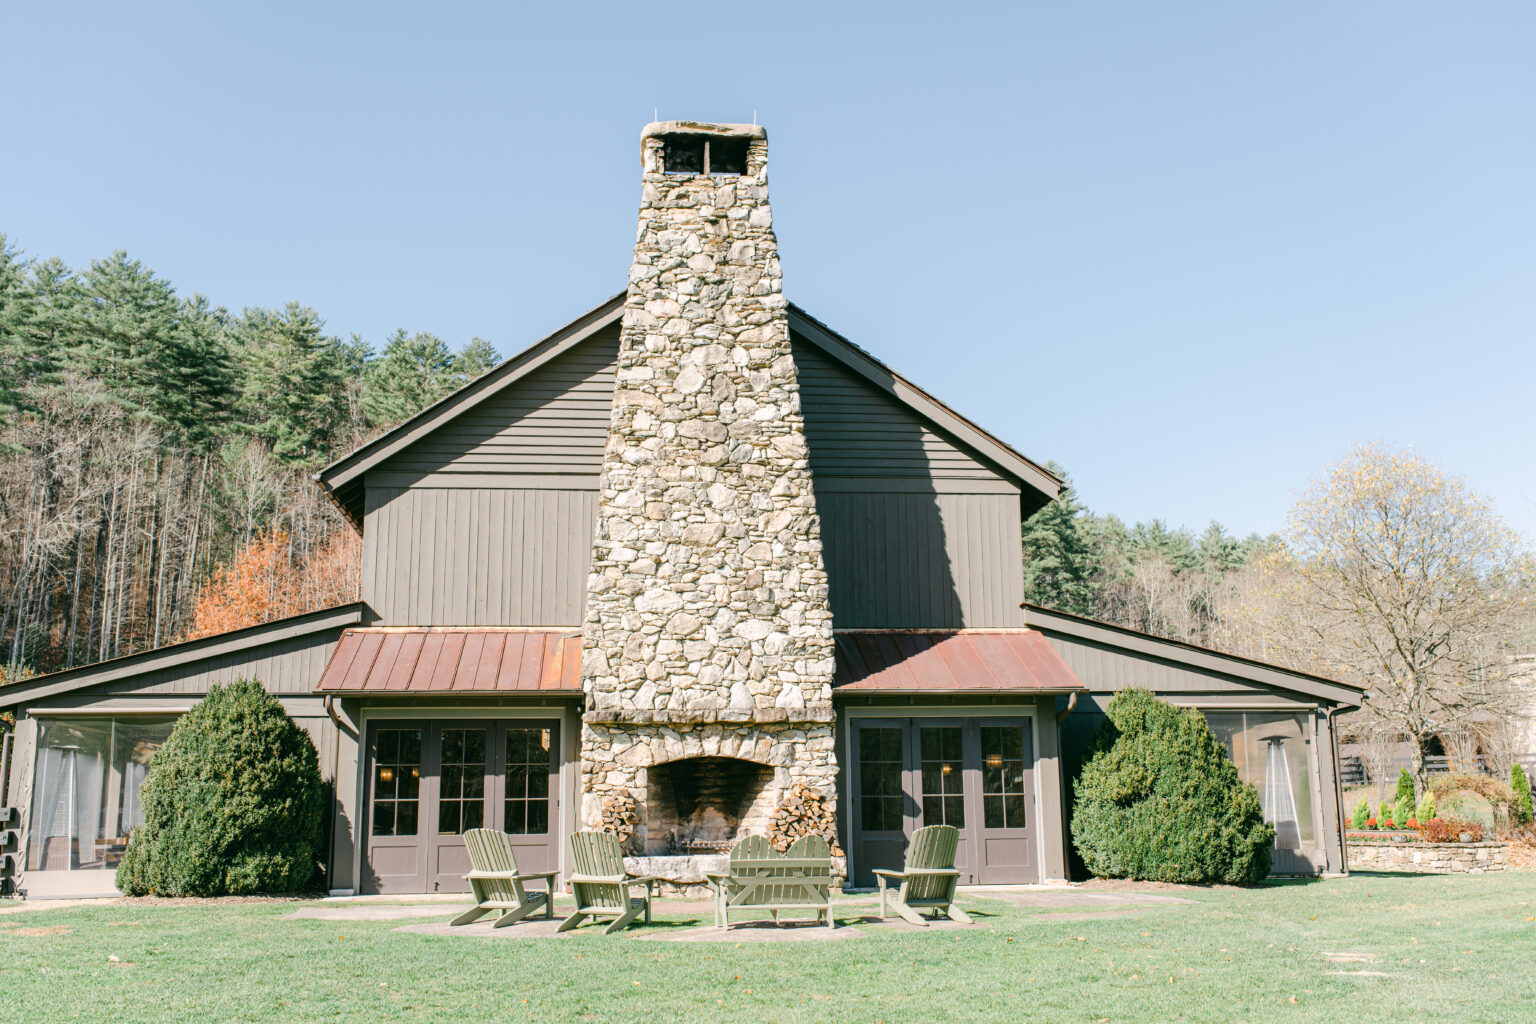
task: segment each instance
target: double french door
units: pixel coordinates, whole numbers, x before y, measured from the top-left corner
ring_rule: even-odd
[[[855,885],[873,885],[875,868],[901,869],[911,833],[923,825],[950,824],[961,832],[956,865],[964,883],[1036,882],[1038,878],[1034,824],[1034,759],[1029,718],[960,719],[888,718],[855,719],[852,724],[851,851]]]
[[[368,782],[364,805],[367,818],[363,891],[379,893],[453,892],[468,890],[462,875],[470,869],[462,833],[477,827],[497,828],[512,835],[519,868],[527,872],[557,868],[559,728],[555,720],[492,720],[375,722],[369,725],[367,746]]]

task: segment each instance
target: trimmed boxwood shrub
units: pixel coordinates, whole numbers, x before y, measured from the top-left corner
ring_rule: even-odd
[[[302,891],[316,883],[322,838],[322,789],[315,747],[306,733],[289,718],[279,701],[254,680],[242,680],[212,688],[204,699],[177,722],[167,742],[155,753],[142,789],[144,822],[134,830],[117,873],[117,888],[130,895],[207,896]]]
[[[1097,876],[1176,882],[1218,882],[1249,884],[1262,880],[1270,870],[1275,829],[1263,820],[1257,789],[1241,780],[1236,768],[1198,710],[1177,708],[1144,689],[1128,689],[1114,696],[1107,709],[1107,719],[1092,741],[1077,786],[1071,829],[1074,842],[1088,869]]]

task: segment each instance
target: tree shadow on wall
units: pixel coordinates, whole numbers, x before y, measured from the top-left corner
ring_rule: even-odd
[[[965,624],[965,612],[951,559],[939,494],[934,485],[932,460],[921,420],[894,396],[894,380],[871,381],[838,363],[814,345],[796,337],[793,347],[830,592],[829,596],[835,628],[958,628]]]

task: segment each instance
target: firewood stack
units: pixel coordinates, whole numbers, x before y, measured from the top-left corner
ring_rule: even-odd
[[[836,837],[835,811],[833,805],[820,790],[802,783],[796,783],[790,788],[784,800],[773,813],[768,830],[770,841],[777,850],[784,852],[797,838],[812,834],[819,835],[826,840],[834,856],[842,856]]]
[[[599,826],[601,831],[609,832],[617,836],[622,847],[628,851],[639,818],[636,799],[630,794],[625,792],[610,795],[603,802]]]

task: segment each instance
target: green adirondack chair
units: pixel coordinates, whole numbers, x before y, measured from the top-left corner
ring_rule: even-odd
[[[954,904],[960,872],[954,867],[959,838],[958,828],[948,825],[936,825],[918,829],[911,837],[903,871],[875,870],[880,894],[880,918],[887,918],[888,891],[891,884],[900,884],[889,907],[902,918],[915,925],[926,926],[928,922],[918,911],[924,908],[942,910],[951,920],[969,925],[973,921]]]
[[[729,874],[708,874],[706,879],[714,891],[715,922],[718,927],[729,927],[731,910],[767,910],[775,922],[780,922],[780,911],[813,909],[816,913],[815,919],[835,928],[830,905],[831,855],[825,840],[818,836],[807,836],[797,840],[784,855],[779,854],[765,836],[746,836],[731,849]]]
[[[450,921],[451,925],[468,924],[493,911],[506,911],[492,925],[497,928],[512,924],[542,907],[546,918],[552,918],[558,871],[519,873],[511,838],[506,833],[489,829],[470,829],[463,835],[472,870],[464,876],[471,886],[477,905]],[[523,882],[543,880],[543,892],[526,892]]]
[[[576,911],[561,923],[557,931],[563,932],[577,927],[584,918],[613,918],[603,933],[611,934],[628,926],[643,912],[646,924],[651,922],[654,876],[633,876],[626,873],[623,862],[622,849],[617,837],[609,832],[583,831],[573,834],[571,842],[575,873],[569,878],[576,901]],[[630,888],[644,884],[645,897],[630,897]]]

